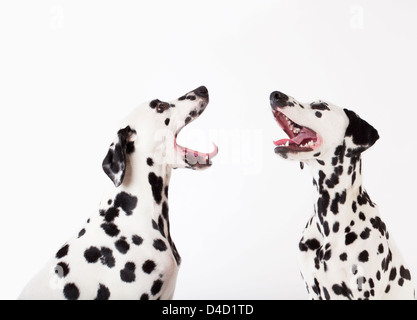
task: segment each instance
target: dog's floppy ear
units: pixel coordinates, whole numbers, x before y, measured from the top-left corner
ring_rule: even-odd
[[[102,167],[104,171],[109,177],[113,182],[116,187],[120,186],[122,184],[125,173],[126,167],[126,155],[134,152],[134,142],[133,142],[136,137],[136,131],[131,129],[130,126],[128,126],[118,131],[116,140],[111,144],[108,152],[102,163]]]
[[[379,135],[376,129],[368,123],[362,119],[354,112],[347,109],[343,109],[349,119],[349,123],[345,135],[348,137],[352,137],[352,140],[356,147],[351,151],[355,154],[359,154],[369,148],[379,139]]]

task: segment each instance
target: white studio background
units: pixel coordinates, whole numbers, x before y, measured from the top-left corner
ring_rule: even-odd
[[[214,140],[221,151],[208,171],[174,170],[170,187],[170,211],[172,234],[183,260],[177,284],[175,299],[306,299],[307,294],[299,273],[297,259],[298,242],[305,224],[312,213],[311,178],[308,170],[301,171],[298,163],[284,161],[274,154],[272,140],[285,137],[272,118],[268,94],[277,89],[303,101],[323,99],[354,110],[379,130],[381,138],[364,156],[364,184],[406,259],[412,272],[417,275],[417,243],[414,239],[417,226],[415,161],[417,154],[415,137],[417,53],[417,2],[412,0],[280,1],[254,0],[224,1],[20,1],[0,1],[0,108],[1,166],[0,299],[15,299],[26,283],[97,208],[102,192],[111,182],[102,172],[101,163],[113,138],[120,120],[137,105],[148,99],[172,100],[201,85],[209,87],[211,103],[205,113],[180,133],[180,143],[208,152]]]

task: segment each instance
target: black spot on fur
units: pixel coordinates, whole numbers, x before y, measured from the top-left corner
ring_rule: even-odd
[[[154,248],[160,251],[166,251],[167,249],[167,247],[164,241],[160,239],[156,239],[155,241],[154,239],[153,246]]]
[[[152,158],[147,158],[147,163],[149,166],[153,166],[154,163]]]
[[[323,259],[327,261],[330,260],[331,256],[331,250],[326,250],[324,254]]]
[[[311,109],[316,110],[320,110],[322,111],[327,110],[331,110],[328,107],[327,103],[320,102],[318,103],[312,103],[310,104],[311,108]]]
[[[333,213],[334,214],[338,214],[339,210],[338,209],[338,207],[339,202],[336,196],[332,201],[332,203],[330,207],[330,209]]]
[[[143,242],[143,241],[142,237],[141,237],[137,235],[133,235],[132,238],[132,242],[136,245],[138,246],[142,244]]]
[[[324,179],[326,178],[326,174],[321,170],[319,172],[319,179],[318,183],[320,190],[321,193],[323,189],[323,187]]]
[[[346,253],[342,253],[339,257],[341,261],[346,261],[347,259],[347,254]]]
[[[377,271],[376,276],[377,280],[380,281],[381,279],[381,272],[379,271]]]
[[[359,255],[358,258],[358,260],[361,262],[367,262],[369,259],[369,254],[367,250],[362,251]]]
[[[171,119],[167,118],[165,120],[165,125],[168,126],[170,122],[170,120]]]
[[[168,186],[165,186],[164,191],[166,198],[168,198],[168,188],[169,190]]]
[[[366,219],[365,214],[362,212],[359,213],[359,218],[363,221],[367,220]]]
[[[158,226],[159,230],[163,237],[164,236],[165,238],[164,227],[164,221],[162,217],[163,216],[159,216],[158,221]]]
[[[187,124],[193,119],[191,117],[187,117],[185,120],[185,124]]]
[[[155,173],[151,172],[150,172],[148,176],[148,180],[152,188],[153,197],[154,197],[156,203],[159,204],[161,203],[162,197],[163,180],[162,178],[155,175]]]
[[[76,300],[79,298],[80,294],[78,287],[73,283],[67,283],[64,287],[63,291],[64,297],[68,300]]]
[[[106,247],[101,247],[101,253],[102,255],[100,259],[102,264],[108,266],[106,267],[113,268],[115,265],[115,259],[113,255],[113,251],[110,249]]]
[[[353,201],[352,204],[352,209],[355,214],[357,210],[357,206],[355,201]]]
[[[322,289],[325,300],[330,300],[330,296],[327,289],[324,287]]]
[[[326,185],[330,188],[334,188],[339,182],[339,178],[337,174],[333,173],[330,179],[326,180]]]
[[[123,254],[126,254],[128,251],[130,247],[130,245],[129,245],[124,237],[123,237],[115,242],[115,246],[118,251]]]
[[[323,226],[323,228],[325,236],[328,236],[330,233],[330,229],[327,221],[324,221]]]
[[[382,243],[378,246],[378,251],[379,253],[383,253],[384,251],[384,247]]]
[[[59,262],[55,268],[55,272],[58,276],[58,277],[62,278],[68,275],[70,269],[67,263],[61,262]]]
[[[145,293],[141,295],[140,300],[149,300],[149,295]]]
[[[125,211],[127,215],[131,215],[136,207],[138,201],[137,197],[131,195],[123,191],[116,196],[114,203],[115,208],[116,207],[120,207]]]
[[[366,227],[362,232],[360,235],[361,239],[365,240],[369,238],[371,230],[370,229]]]
[[[120,277],[122,281],[129,283],[134,282],[136,278],[135,271],[136,267],[134,263],[132,262],[127,262],[125,265],[124,270],[123,268],[120,272]]]
[[[118,209],[114,207],[110,207],[105,213],[105,221],[110,222],[112,222],[115,218],[119,216],[119,211]]]
[[[120,231],[117,226],[113,223],[109,222],[111,223],[105,223],[101,224],[101,228],[105,231],[105,233],[111,237],[113,237],[117,236],[120,232]]]
[[[351,233],[346,234],[345,239],[345,244],[348,245],[354,242],[357,238],[357,234],[353,232],[349,232]]]
[[[144,262],[142,266],[142,270],[146,273],[149,274],[154,270],[156,266],[155,262],[151,260],[148,260]]]
[[[335,222],[333,225],[333,232],[336,233],[339,231],[339,222]]]
[[[86,232],[86,231],[83,227],[83,230],[82,228],[78,234],[78,238],[82,237]]]
[[[169,211],[167,203],[164,201],[162,205],[162,215],[167,221],[168,217],[168,211]]]
[[[369,196],[366,191],[363,191],[362,193],[358,195],[357,200],[359,205],[363,205],[368,204],[372,207],[375,207],[375,205],[371,200]]]
[[[381,265],[382,270],[385,272],[387,272],[389,268],[390,263],[392,260],[392,255],[391,250],[388,249],[388,253],[386,257],[382,260]]]
[[[99,284],[99,288],[97,292],[97,296],[96,296],[95,300],[108,300],[110,296],[110,292],[108,288],[104,285],[103,284]]]
[[[400,276],[405,279],[407,280],[411,280],[411,276],[410,271],[403,266],[401,266],[400,269]]]
[[[391,285],[387,285],[386,290],[385,288],[385,293],[389,293],[391,287],[389,286]]]
[[[345,152],[346,150],[346,146],[344,142],[343,144],[336,147],[334,155],[337,156],[337,161],[334,165],[334,167],[337,163],[338,162],[343,165]]]
[[[319,164],[323,166],[325,165],[325,162],[321,160],[317,159],[316,159]]]
[[[96,247],[91,246],[91,247],[85,250],[84,252],[84,256],[87,262],[90,263],[96,263],[101,256],[101,251]]]
[[[314,239],[307,239],[309,240],[305,241],[305,245],[306,245],[308,249],[312,250],[316,250],[321,246],[320,242],[316,239],[312,238]]]
[[[329,205],[330,199],[329,193],[327,191],[323,191],[321,195],[317,202],[317,206],[319,219],[322,224],[324,220],[323,216],[324,218],[327,214],[327,209]]]
[[[404,278],[399,278],[398,283],[399,286],[403,286],[404,282]]]
[[[151,292],[153,296],[154,294],[154,296],[159,293],[162,287],[163,283],[160,279],[154,281],[152,286],[151,288]]]
[[[394,281],[396,277],[397,273],[397,271],[395,267],[393,267],[390,272],[389,279],[390,281]]]
[[[323,117],[322,116],[322,113],[318,111],[316,113],[315,111],[315,116],[319,118]]]
[[[386,231],[386,226],[384,222],[379,218],[381,217],[374,217],[376,218],[371,218],[370,221],[373,227],[373,228],[378,229],[382,236],[384,236]]]
[[[299,250],[302,251],[308,251],[308,247],[301,241],[299,243]]]
[[[356,177],[356,172],[353,172],[351,179],[351,184],[353,185],[355,183]]]
[[[353,296],[352,292],[343,281],[341,285],[335,284],[332,286],[333,292],[337,295],[341,295],[349,299],[350,301]]]
[[[335,174],[339,176],[341,176],[343,173],[343,166],[341,165],[334,168],[334,170]]]
[[[312,156],[316,157],[320,156],[321,153],[319,152],[317,153]]]
[[[68,244],[64,246],[56,253],[56,258],[58,259],[62,258],[68,254],[69,246]]]

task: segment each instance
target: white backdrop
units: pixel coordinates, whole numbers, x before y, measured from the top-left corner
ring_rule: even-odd
[[[364,156],[364,184],[373,201],[379,205],[382,216],[405,257],[412,272],[417,276],[416,207],[416,173],[414,164],[417,154],[415,137],[417,53],[417,2],[412,0],[281,1],[253,0],[225,1],[67,1],[0,1],[0,107],[1,166],[0,299],[14,299],[26,283],[97,208],[104,187],[111,183],[102,171],[101,164],[120,120],[137,105],[148,99],[170,100],[201,85],[209,87],[211,103],[205,113],[180,133],[179,142],[191,148],[209,151],[214,140],[221,151],[208,171],[174,170],[170,189],[170,211],[172,234],[183,260],[177,284],[175,299],[307,299],[296,259],[300,235],[312,211],[311,178],[307,170],[301,172],[298,163],[284,161],[274,154],[272,140],[285,137],[272,118],[269,105],[269,92],[280,90],[302,101],[325,99],[354,110],[378,129],[381,139]]]

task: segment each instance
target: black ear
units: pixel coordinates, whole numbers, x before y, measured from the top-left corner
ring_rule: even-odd
[[[129,125],[127,127],[118,131],[116,141],[111,144],[108,152],[102,163],[102,167],[104,171],[109,177],[113,182],[116,187],[120,186],[122,184],[125,173],[126,167],[126,155],[134,152],[134,144],[132,140],[136,135],[136,131],[131,129]]]
[[[362,119],[354,112],[344,108],[344,110],[349,120],[348,126],[346,130],[345,136],[352,137],[352,142],[356,145],[354,150],[351,150],[358,154],[369,148],[379,139],[379,135],[376,129],[368,123]]]

